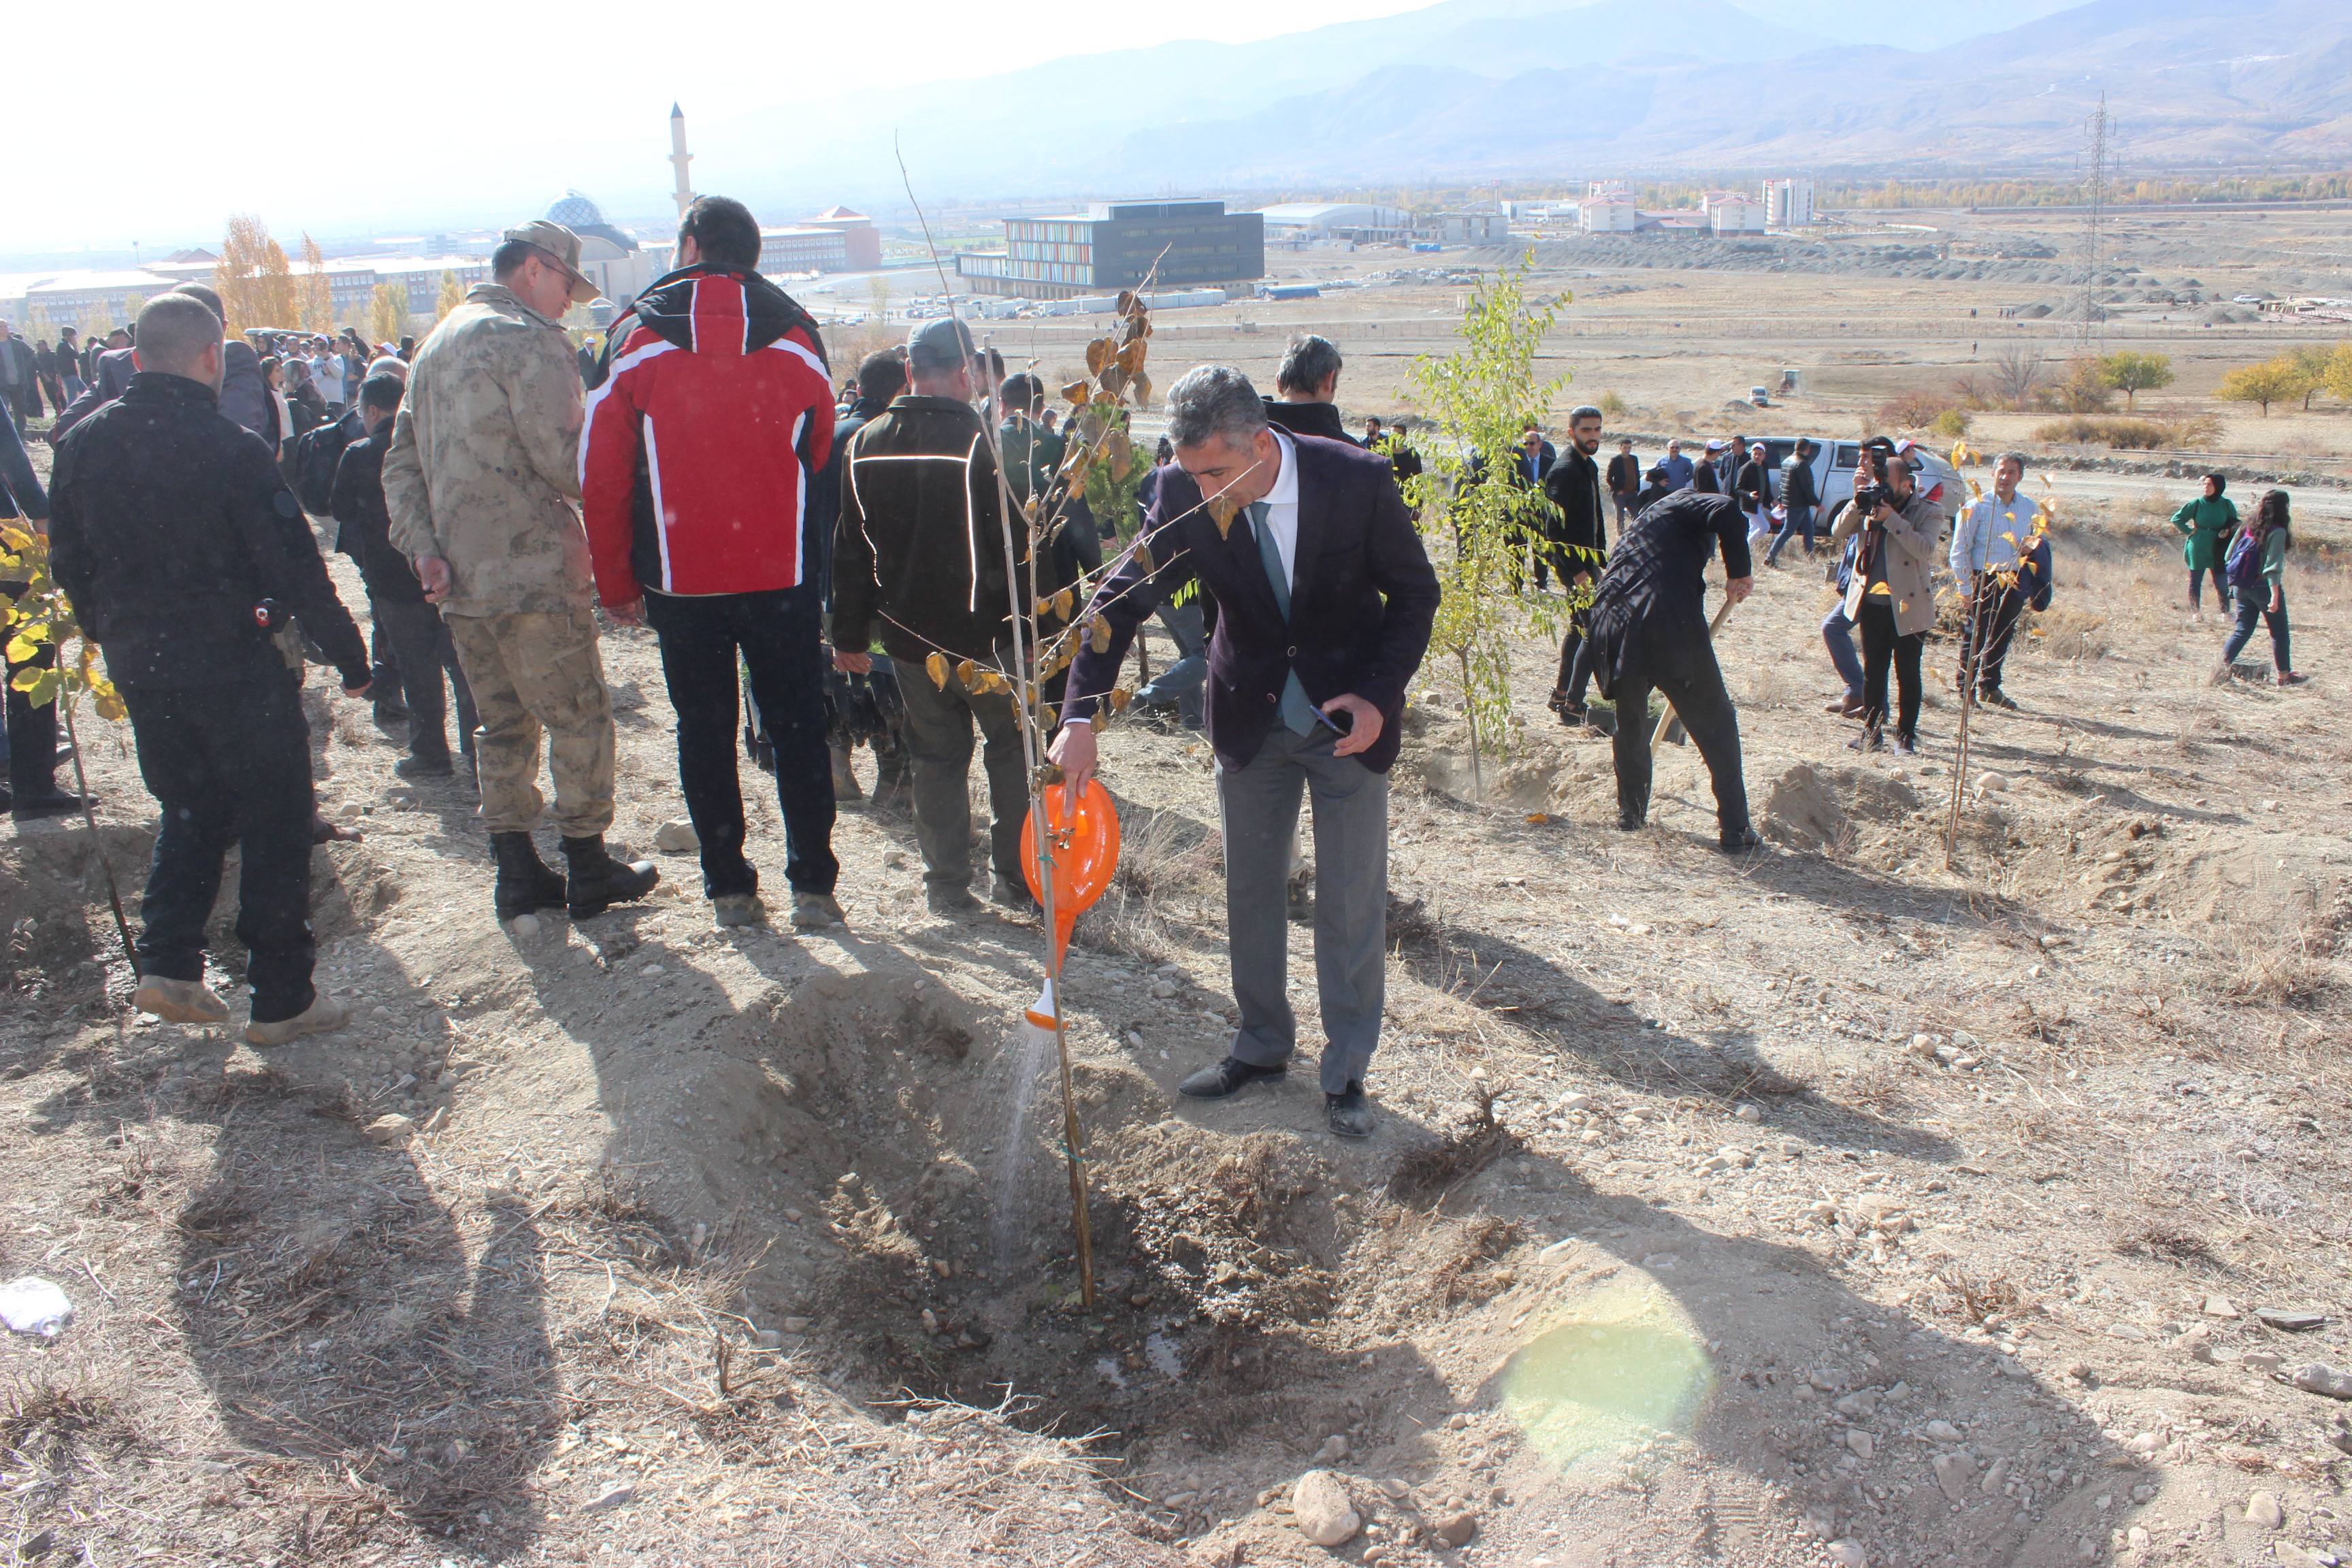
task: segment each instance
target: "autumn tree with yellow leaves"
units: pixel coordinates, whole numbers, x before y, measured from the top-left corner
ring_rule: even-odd
[[[302,288],[295,278],[290,259],[257,214],[235,214],[229,216],[213,285],[221,299],[229,332],[236,333],[254,328],[288,328],[303,320]]]

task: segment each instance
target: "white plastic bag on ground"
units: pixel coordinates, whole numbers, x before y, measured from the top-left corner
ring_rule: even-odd
[[[74,1309],[60,1288],[43,1279],[27,1276],[0,1285],[0,1320],[13,1331],[54,1339],[71,1322]]]

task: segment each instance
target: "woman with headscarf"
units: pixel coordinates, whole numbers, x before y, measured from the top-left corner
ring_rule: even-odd
[[[2172,525],[2187,537],[2182,552],[2189,571],[2189,605],[2194,621],[2202,624],[2201,592],[2203,579],[2209,572],[2214,576],[2217,594],[2227,599],[2227,586],[2221,582],[2222,552],[2241,522],[2233,502],[2225,499],[2227,479],[2218,471],[2204,475],[2202,495],[2185,503],[2171,518]]]
[[[2234,602],[2234,624],[2213,674],[2216,684],[2229,679],[2235,659],[2250,639],[2258,619],[2266,623],[2270,634],[2276,682],[2282,688],[2304,684],[2308,678],[2293,670],[2288,615],[2284,592],[2284,568],[2291,542],[2289,497],[2284,490],[2273,489],[2263,496],[2256,510],[2214,571]]]

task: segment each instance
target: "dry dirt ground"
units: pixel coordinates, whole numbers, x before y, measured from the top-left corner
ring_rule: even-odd
[[[2347,763],[2344,558],[2302,552],[2290,584],[2306,689],[2205,681],[2219,635],[2177,608],[2178,554],[2135,509],[2084,500],[2067,504],[2058,606],[2023,639],[2008,684],[2023,710],[1977,718],[1974,763],[2007,784],[1966,801],[1951,870],[1943,835],[1955,761],[1948,640],[1932,645],[1924,757],[1861,759],[1831,717],[1817,571],[1774,571],[1722,634],[1765,851],[1722,858],[1696,755],[1668,748],[1650,830],[1617,834],[1605,743],[1565,735],[1542,711],[1549,651],[1522,648],[1519,743],[1475,797],[1454,698],[1423,682],[1394,796],[1391,986],[1371,1142],[1331,1141],[1310,1074],[1207,1108],[1171,1094],[1229,1028],[1211,763],[1198,736],[1121,725],[1106,742],[1129,845],[1119,885],[1081,928],[1067,982],[1100,1292],[1078,1301],[1053,1068],[1012,1026],[1041,972],[1034,922],[929,918],[902,800],[842,817],[844,931],[715,931],[688,855],[667,855],[657,898],[590,921],[502,929],[468,790],[394,779],[394,743],[351,703],[312,698],[320,799],[366,835],[317,856],[321,983],[354,1004],[352,1029],[275,1052],[134,1017],[88,830],[52,822],[0,837],[8,989],[0,1016],[0,1276],[53,1279],[78,1307],[64,1336],[0,1345],[0,1542],[39,1563],[1455,1563],[1519,1567],[2328,1563],[2352,1547],[2341,1406],[2289,1381],[2307,1363],[2347,1367]],[[682,806],[652,639],[614,628],[604,646],[623,700],[620,843],[643,852]],[[121,735],[85,732],[108,858],[134,893],[152,816]],[[1336,1551],[1306,1543],[1287,1489],[1313,1468],[1336,1472],[1365,1528]],[[747,766],[755,856],[780,884],[779,817]],[[1297,927],[1296,998],[1311,1050],[1317,1005]],[[363,1128],[394,1111],[428,1130],[381,1145]]]
[[[1241,365],[1266,390],[1292,334],[1320,331],[1338,342],[1348,359],[1338,398],[1354,430],[1365,416],[1412,413],[1407,374],[1417,356],[1449,352],[1474,273],[1532,259],[1527,289],[1538,302],[1562,301],[1538,358],[1541,375],[1573,375],[1551,403],[1555,431],[1570,407],[1615,392],[1628,407],[1622,425],[1653,458],[1666,436],[1812,434],[1850,438],[1891,397],[1948,394],[1962,376],[1985,381],[2007,351],[2037,356],[2057,375],[2074,354],[2133,350],[2168,355],[2177,378],[2169,387],[2138,395],[2135,411],[2168,420],[2211,416],[2219,431],[2188,463],[2233,459],[2320,477],[2301,503],[2341,529],[2351,520],[2352,406],[2321,395],[2311,411],[2217,402],[2214,390],[2227,371],[2302,346],[2333,348],[2347,329],[2207,318],[2256,315],[2230,302],[2242,294],[2352,296],[2352,251],[2340,214],[2130,209],[2109,215],[2100,238],[2102,320],[2091,338],[2079,320],[2002,318],[2005,309],[2071,305],[2079,296],[2080,216],[1910,211],[1823,227],[1818,239],[1658,240],[1604,236],[1423,254],[1326,246],[1268,252],[1274,282],[1350,282],[1317,299],[1158,312],[1153,362],[1170,367],[1212,359]],[[1100,321],[1060,318],[991,320],[977,329],[1016,366],[1033,363],[1057,384],[1076,374]],[[2060,458],[2086,450],[2032,439],[2049,415],[1979,415],[1970,441]],[[793,286],[819,312],[868,310],[873,283],[865,276]],[[836,332],[837,359],[905,333],[897,320]],[[915,268],[881,275],[895,301],[940,291],[935,272]],[[1739,405],[1755,384],[1776,388],[1792,372],[1798,390],[1762,411]]]

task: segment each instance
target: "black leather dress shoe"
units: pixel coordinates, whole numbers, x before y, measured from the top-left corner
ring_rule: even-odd
[[[16,794],[9,801],[9,810],[19,820],[61,816],[79,812],[84,803],[80,795],[55,790],[46,795]],[[96,796],[91,796],[91,805],[96,805]]]
[[[1286,1077],[1286,1066],[1261,1067],[1229,1056],[1213,1066],[1201,1069],[1182,1080],[1178,1087],[1179,1092],[1189,1098],[1213,1100],[1229,1097],[1250,1083],[1263,1079],[1281,1079]]]
[[[1760,837],[1750,827],[1744,827],[1735,830],[1724,830],[1719,835],[1719,847],[1726,853],[1740,853],[1759,847],[1761,843]]]
[[[1350,1081],[1343,1093],[1326,1093],[1327,1119],[1329,1129],[1335,1135],[1349,1138],[1370,1137],[1376,1124],[1366,1093],[1360,1082]]]

